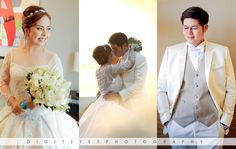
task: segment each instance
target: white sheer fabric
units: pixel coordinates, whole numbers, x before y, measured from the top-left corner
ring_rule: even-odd
[[[101,95],[103,95],[107,93],[108,91],[112,91],[117,92],[122,88],[122,81],[115,81],[115,83],[113,83],[114,81],[114,75],[112,74],[116,73],[117,74],[118,67],[116,66],[118,65],[103,65],[105,66],[101,66],[96,72],[97,81]],[[119,78],[118,76],[117,78]]]
[[[36,108],[32,110],[28,110],[24,113],[17,116],[13,114],[9,106],[5,105],[0,112],[0,137],[5,138],[66,138],[70,138],[79,137],[79,132],[78,127],[74,119],[64,112],[55,111],[51,111],[51,109],[47,109],[41,106],[36,106]],[[12,95],[16,97],[16,100],[22,100],[27,97],[27,93],[25,90],[26,75],[30,72],[36,68],[41,67],[47,67],[51,70],[60,72],[60,75],[64,75],[63,74],[62,66],[59,57],[55,54],[51,53],[51,55],[48,59],[47,63],[41,63],[46,60],[38,60],[38,63],[23,63],[26,57],[20,54],[19,54],[17,50],[11,50],[6,56],[3,62],[1,70],[0,85],[4,85],[9,84],[10,91]],[[57,146],[46,146],[44,147],[37,147],[40,148],[61,148]],[[67,146],[66,149],[71,147]],[[22,148],[20,147],[14,147],[17,148]],[[3,100],[7,101],[4,99],[0,99]]]
[[[91,104],[83,115],[80,119],[79,123],[80,127],[80,137],[119,137],[131,134],[133,130],[132,123],[136,122],[135,121],[134,117],[131,112],[124,107],[115,100],[109,100],[109,101],[104,99],[101,95],[95,102]],[[113,80],[112,84],[112,88],[115,90],[119,90],[122,86],[122,82],[121,78],[118,76]]]

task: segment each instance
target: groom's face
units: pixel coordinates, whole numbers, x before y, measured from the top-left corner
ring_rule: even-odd
[[[116,44],[111,44],[112,52],[114,53],[116,57],[120,57],[124,55],[126,52],[128,48],[126,45],[126,44],[121,45],[123,46],[119,46]]]

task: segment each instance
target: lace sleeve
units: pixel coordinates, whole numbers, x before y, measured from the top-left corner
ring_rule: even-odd
[[[136,57],[134,52],[133,49],[129,49],[129,50],[121,60],[119,64],[112,64],[110,68],[110,72],[113,77],[115,77],[119,74],[129,70],[130,69],[134,66]]]
[[[122,70],[123,69],[125,71],[126,71],[133,67],[133,66],[135,62],[135,58],[136,58],[134,50],[130,48],[121,60],[120,64],[119,64]]]
[[[10,68],[11,58],[11,54],[10,52],[6,54],[1,67],[0,80],[0,88],[1,94],[6,98],[4,99],[8,99],[11,95],[10,88],[9,90],[10,74]]]
[[[52,71],[54,71],[58,72],[60,76],[63,76],[63,67],[60,59],[58,55],[56,54],[54,54],[52,59],[49,64],[49,69]]]
[[[5,86],[3,85],[8,85],[10,80],[10,63],[11,57],[10,53],[7,53],[4,59],[1,67],[0,78],[0,87]]]
[[[108,66],[101,67],[97,70],[96,71],[96,76],[99,89],[101,93],[101,94],[105,94],[107,91],[109,87],[112,82],[113,78],[111,75],[110,69],[110,65],[106,65]]]

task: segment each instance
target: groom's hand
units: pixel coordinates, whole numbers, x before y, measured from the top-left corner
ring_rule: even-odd
[[[110,100],[121,100],[121,97],[118,92],[115,92],[112,91],[108,92],[108,93],[104,95],[104,99],[109,101]]]

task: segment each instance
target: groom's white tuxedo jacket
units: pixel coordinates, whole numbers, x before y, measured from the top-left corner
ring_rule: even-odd
[[[233,117],[234,109],[236,98],[236,94],[235,79],[234,72],[228,48],[224,46],[206,41],[205,54],[205,73],[207,85],[216,107],[218,109],[219,117],[220,121],[228,126],[230,126]],[[160,117],[162,124],[170,120],[180,91],[183,80],[185,67],[186,58],[187,50],[187,43],[182,43],[167,48],[164,55],[160,68],[158,79],[158,110],[160,114]]]
[[[139,94],[142,92],[146,77],[147,71],[147,63],[146,59],[141,53],[137,52],[135,52],[135,57],[136,55],[134,66],[129,70],[121,74],[123,81],[123,87],[119,92],[120,96],[121,96],[123,101],[129,100],[130,98],[134,98]]]

